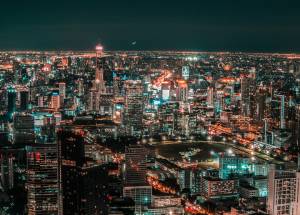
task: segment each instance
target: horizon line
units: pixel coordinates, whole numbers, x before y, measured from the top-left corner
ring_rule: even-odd
[[[121,49],[117,50],[109,50],[103,51],[108,53],[119,52],[162,52],[166,53],[170,52],[179,53],[195,53],[193,54],[202,53],[224,53],[222,54],[229,53],[227,54],[231,53],[252,54],[264,54],[277,55],[292,55],[292,54],[296,55],[300,55],[300,51],[276,51],[272,52],[268,51],[241,51],[243,50],[237,51],[228,51],[224,50],[214,51],[209,51],[201,50],[203,51],[193,50],[167,50],[169,49],[151,50],[147,49],[143,50],[137,49],[139,50],[127,49]],[[77,53],[80,52],[89,53],[93,53],[96,51],[92,49],[72,50],[64,49],[66,50],[60,49],[62,50],[56,49],[50,50],[34,49],[23,50],[5,49],[0,49],[0,53],[8,52],[13,53],[33,53],[38,52],[45,53],[49,52],[50,53],[60,52],[62,53],[73,52]]]

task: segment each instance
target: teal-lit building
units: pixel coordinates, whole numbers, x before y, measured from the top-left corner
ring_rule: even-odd
[[[222,179],[227,179],[231,177],[232,176],[236,176],[248,174],[252,171],[251,170],[250,160],[248,157],[244,157],[233,155],[232,155],[223,154],[219,156],[219,177]]]
[[[7,118],[10,122],[11,121],[16,110],[16,97],[17,95],[16,90],[13,86],[9,86],[7,89]]]

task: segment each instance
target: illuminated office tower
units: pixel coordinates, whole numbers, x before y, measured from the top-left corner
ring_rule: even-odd
[[[61,82],[57,85],[59,85],[59,89],[60,103],[61,104],[63,105],[64,103],[64,101],[66,97],[66,84],[63,82]]]
[[[184,80],[178,80],[177,83],[178,85],[176,89],[176,93],[177,101],[179,101],[186,102],[188,99],[188,86],[186,81]]]
[[[95,74],[94,89],[99,92],[101,93],[105,93],[106,92],[104,79],[103,76],[103,68],[99,65],[98,64],[98,58],[102,56],[103,54],[103,48],[100,44],[96,46],[96,69]]]
[[[59,109],[61,105],[60,100],[60,96],[58,92],[54,91],[53,93],[52,91],[50,106],[51,108],[57,110]]]
[[[188,80],[190,75],[190,70],[189,66],[183,66],[182,69],[182,76],[184,80]]]
[[[195,186],[193,182],[194,180],[194,175],[192,169],[182,169],[181,171],[180,169],[178,176],[179,174],[178,179],[178,183],[181,190],[186,189],[192,190],[194,187]]]
[[[89,93],[89,103],[88,110],[91,111],[98,112],[100,109],[100,93],[94,89],[91,89]]]
[[[163,100],[169,100],[170,98],[170,91],[171,93],[170,87],[171,87],[169,82],[163,82],[161,85],[161,96]]]
[[[139,136],[141,135],[142,129],[143,107],[144,109],[143,94],[143,88],[142,83],[140,80],[136,81],[132,80],[127,80],[124,87],[125,91],[124,114],[124,122],[126,133],[130,135]]]
[[[16,108],[16,90],[13,86],[9,86],[7,89],[7,102],[8,100],[7,107],[7,114],[8,120],[12,120],[13,116],[14,112],[15,114]]]
[[[255,109],[254,101],[256,89],[256,81],[255,83],[256,74],[254,69],[251,69],[249,75],[242,75],[241,80],[240,78],[241,90],[241,114],[248,116],[254,117],[254,113]]]
[[[14,144],[20,144],[24,145],[26,144],[30,144],[34,143],[35,139],[34,126],[34,119],[32,115],[23,113],[19,113],[19,114],[14,115],[13,122],[13,140]]]
[[[295,171],[275,170],[275,165],[271,165],[268,177],[268,190],[267,207],[267,211],[269,215],[299,215],[293,213],[293,206],[296,206],[295,201],[299,204],[299,199],[297,200],[294,198],[299,195],[296,192],[296,188],[297,184],[296,175],[299,176]]]
[[[265,102],[266,98],[265,94],[262,92],[263,93],[258,93],[256,96],[256,118],[257,122],[261,122],[265,117],[266,104]]]
[[[223,112],[225,108],[225,99],[223,90],[219,90],[217,91],[216,92],[215,101],[214,110],[215,108],[215,113],[220,114],[221,114],[222,110]]]
[[[146,159],[148,152],[144,146],[140,145],[131,145],[125,148],[125,181],[123,189],[123,197],[131,197],[135,202],[135,208],[136,214],[140,214],[141,208],[146,205],[150,205],[152,201],[152,187],[146,184]]]
[[[59,214],[58,207],[58,196],[59,192],[58,175],[57,148],[56,144],[35,144],[30,146],[26,146],[27,158],[27,179],[26,186],[28,190],[27,195],[27,203],[28,215],[54,215]]]
[[[8,190],[13,188],[14,186],[14,157],[5,153],[7,154],[1,154],[0,161],[0,188],[1,190],[1,186],[4,190]]]
[[[242,114],[246,116],[250,115],[250,85],[251,83],[249,78],[247,77],[242,77],[241,80],[241,108]]]
[[[131,145],[125,148],[125,163],[126,167],[125,176],[125,184],[134,185],[145,185],[146,183],[146,162],[147,150],[144,146],[140,145]]]
[[[20,94],[20,110],[22,111],[26,111],[28,110],[29,100],[29,92],[27,91],[21,91]]]
[[[115,97],[117,97],[121,95],[122,93],[122,83],[121,78],[116,75],[114,71],[113,76],[113,93]]]
[[[285,128],[285,97],[286,96],[282,95],[279,97],[281,98],[280,107],[280,128],[283,129]]]
[[[97,66],[95,74],[95,76],[94,88],[97,92],[101,93],[105,93],[106,91],[105,84],[103,76],[103,71],[102,67],[100,70]]]
[[[84,87],[83,80],[81,79],[79,79],[75,81],[76,83],[78,96],[82,96],[84,93]]]
[[[170,102],[163,104],[159,109],[158,115],[160,126],[160,130],[164,133],[168,133],[166,134],[170,135],[174,134],[178,127],[179,115],[179,103],[177,102]]]
[[[208,87],[207,90],[207,106],[210,107],[214,107],[214,91],[213,87]]]
[[[103,214],[103,209],[101,206],[100,198],[103,193],[104,184],[107,177],[107,170],[101,166],[91,162],[86,162],[85,151],[85,143],[82,131],[77,131],[69,129],[63,129],[58,132],[58,139],[59,157],[58,161],[59,165],[59,172],[60,198],[59,202],[60,214],[66,215],[81,214],[90,215],[99,214]]]
[[[103,68],[98,65],[98,58],[102,56],[103,52],[103,48],[101,45],[97,45],[96,48],[96,62],[95,79],[93,82],[93,86],[91,90],[90,89],[89,102],[88,110],[90,111],[99,112],[100,110],[100,99],[101,95],[106,93],[106,89],[104,80],[103,75]]]
[[[95,73],[94,88],[95,90],[100,92],[103,93],[105,92],[105,88],[103,74],[103,69],[98,68],[98,64],[97,64]]]

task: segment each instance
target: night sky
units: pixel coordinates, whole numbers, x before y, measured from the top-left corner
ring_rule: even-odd
[[[106,50],[187,50],[210,51],[239,51],[262,52],[300,52],[300,1],[275,0],[271,1],[259,0],[194,0],[172,0],[142,0],[138,1],[120,0],[82,0],[78,1],[74,0],[1,0],[0,7],[0,50],[91,50],[99,41],[103,44]],[[135,46],[131,43],[136,41]]]

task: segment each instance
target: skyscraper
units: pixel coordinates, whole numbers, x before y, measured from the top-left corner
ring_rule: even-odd
[[[267,212],[271,215],[294,215],[293,210],[292,206],[295,205],[295,201],[300,202],[295,197],[300,195],[296,193],[296,171],[275,170],[275,165],[271,165],[268,177],[268,189],[267,208]]]
[[[285,97],[286,96],[282,95],[279,97],[281,98],[280,105],[280,128],[283,129],[285,128]]]
[[[60,96],[58,92],[54,91],[55,92],[52,92],[51,98],[50,107],[56,110],[57,110],[59,109],[61,105],[60,100],[61,102]]]
[[[140,145],[131,145],[125,148],[125,163],[126,167],[125,178],[125,184],[136,185],[145,185],[146,183],[146,162],[147,150],[144,146]]]
[[[140,136],[142,127],[143,109],[144,105],[143,100],[143,88],[142,83],[140,80],[136,81],[132,80],[127,80],[124,87],[125,89],[125,96],[124,117],[124,124],[126,131],[127,134],[136,136]]]
[[[93,80],[93,86],[91,90],[90,89],[89,101],[88,110],[90,111],[99,112],[100,110],[100,99],[101,95],[106,93],[106,89],[103,74],[103,68],[99,65],[98,60],[98,58],[102,56],[103,52],[103,48],[100,44],[96,46],[96,63],[95,76],[95,80]]]
[[[13,123],[13,136],[14,144],[20,144],[24,145],[27,144],[31,144],[35,142],[34,123],[34,119],[32,115],[25,113],[19,113],[15,115],[14,114]]]
[[[178,85],[176,89],[176,93],[177,101],[186,102],[188,98],[188,86],[186,81],[184,80],[178,80],[177,83]]]
[[[28,190],[27,201],[28,215],[54,215],[58,214],[58,196],[59,192],[58,175],[57,148],[55,144],[34,144],[26,147],[27,157],[27,188]]]
[[[250,73],[247,75],[242,75],[241,78],[240,82],[241,86],[241,113],[246,116],[250,116],[253,117],[255,107],[253,106],[255,93],[256,87],[255,77],[256,78],[255,70],[250,70]]]
[[[141,214],[141,210],[143,206],[150,205],[152,201],[152,187],[146,184],[146,162],[147,150],[144,146],[140,145],[131,145],[125,148],[125,154],[125,181],[123,189],[123,197],[131,197],[135,202],[135,214]]]
[[[59,163],[59,170],[60,176],[59,175],[60,192],[60,212],[65,215],[83,214],[88,215],[101,214],[103,209],[100,204],[100,198],[103,193],[102,189],[103,189],[107,173],[104,167],[86,162],[85,156],[84,141],[83,135],[81,131],[77,131],[70,129],[63,129],[58,132]]]
[[[7,89],[7,99],[8,103],[7,108],[7,116],[8,120],[12,120],[14,112],[16,111],[16,90],[13,86],[9,86]]]
[[[9,156],[7,152],[6,154],[0,154],[0,187],[1,187],[5,190],[12,189],[14,186],[14,157],[10,155]]]
[[[28,110],[29,96],[29,92],[24,90],[25,91],[21,91],[20,94],[20,110],[22,111],[26,111]]]
[[[190,70],[189,66],[183,66],[182,69],[182,76],[184,80],[188,80],[190,75]]]
[[[96,47],[96,65],[95,78],[94,87],[96,90],[97,91],[101,93],[105,93],[105,84],[103,76],[103,68],[99,65],[98,64],[98,58],[102,56],[103,54],[103,46],[100,44],[99,43]]]
[[[64,101],[66,97],[66,83],[62,82],[61,82],[57,85],[59,85],[59,89],[60,103],[61,104],[63,105],[64,103]]]
[[[214,91],[213,87],[208,87],[207,90],[207,106],[210,107],[214,107]]]

